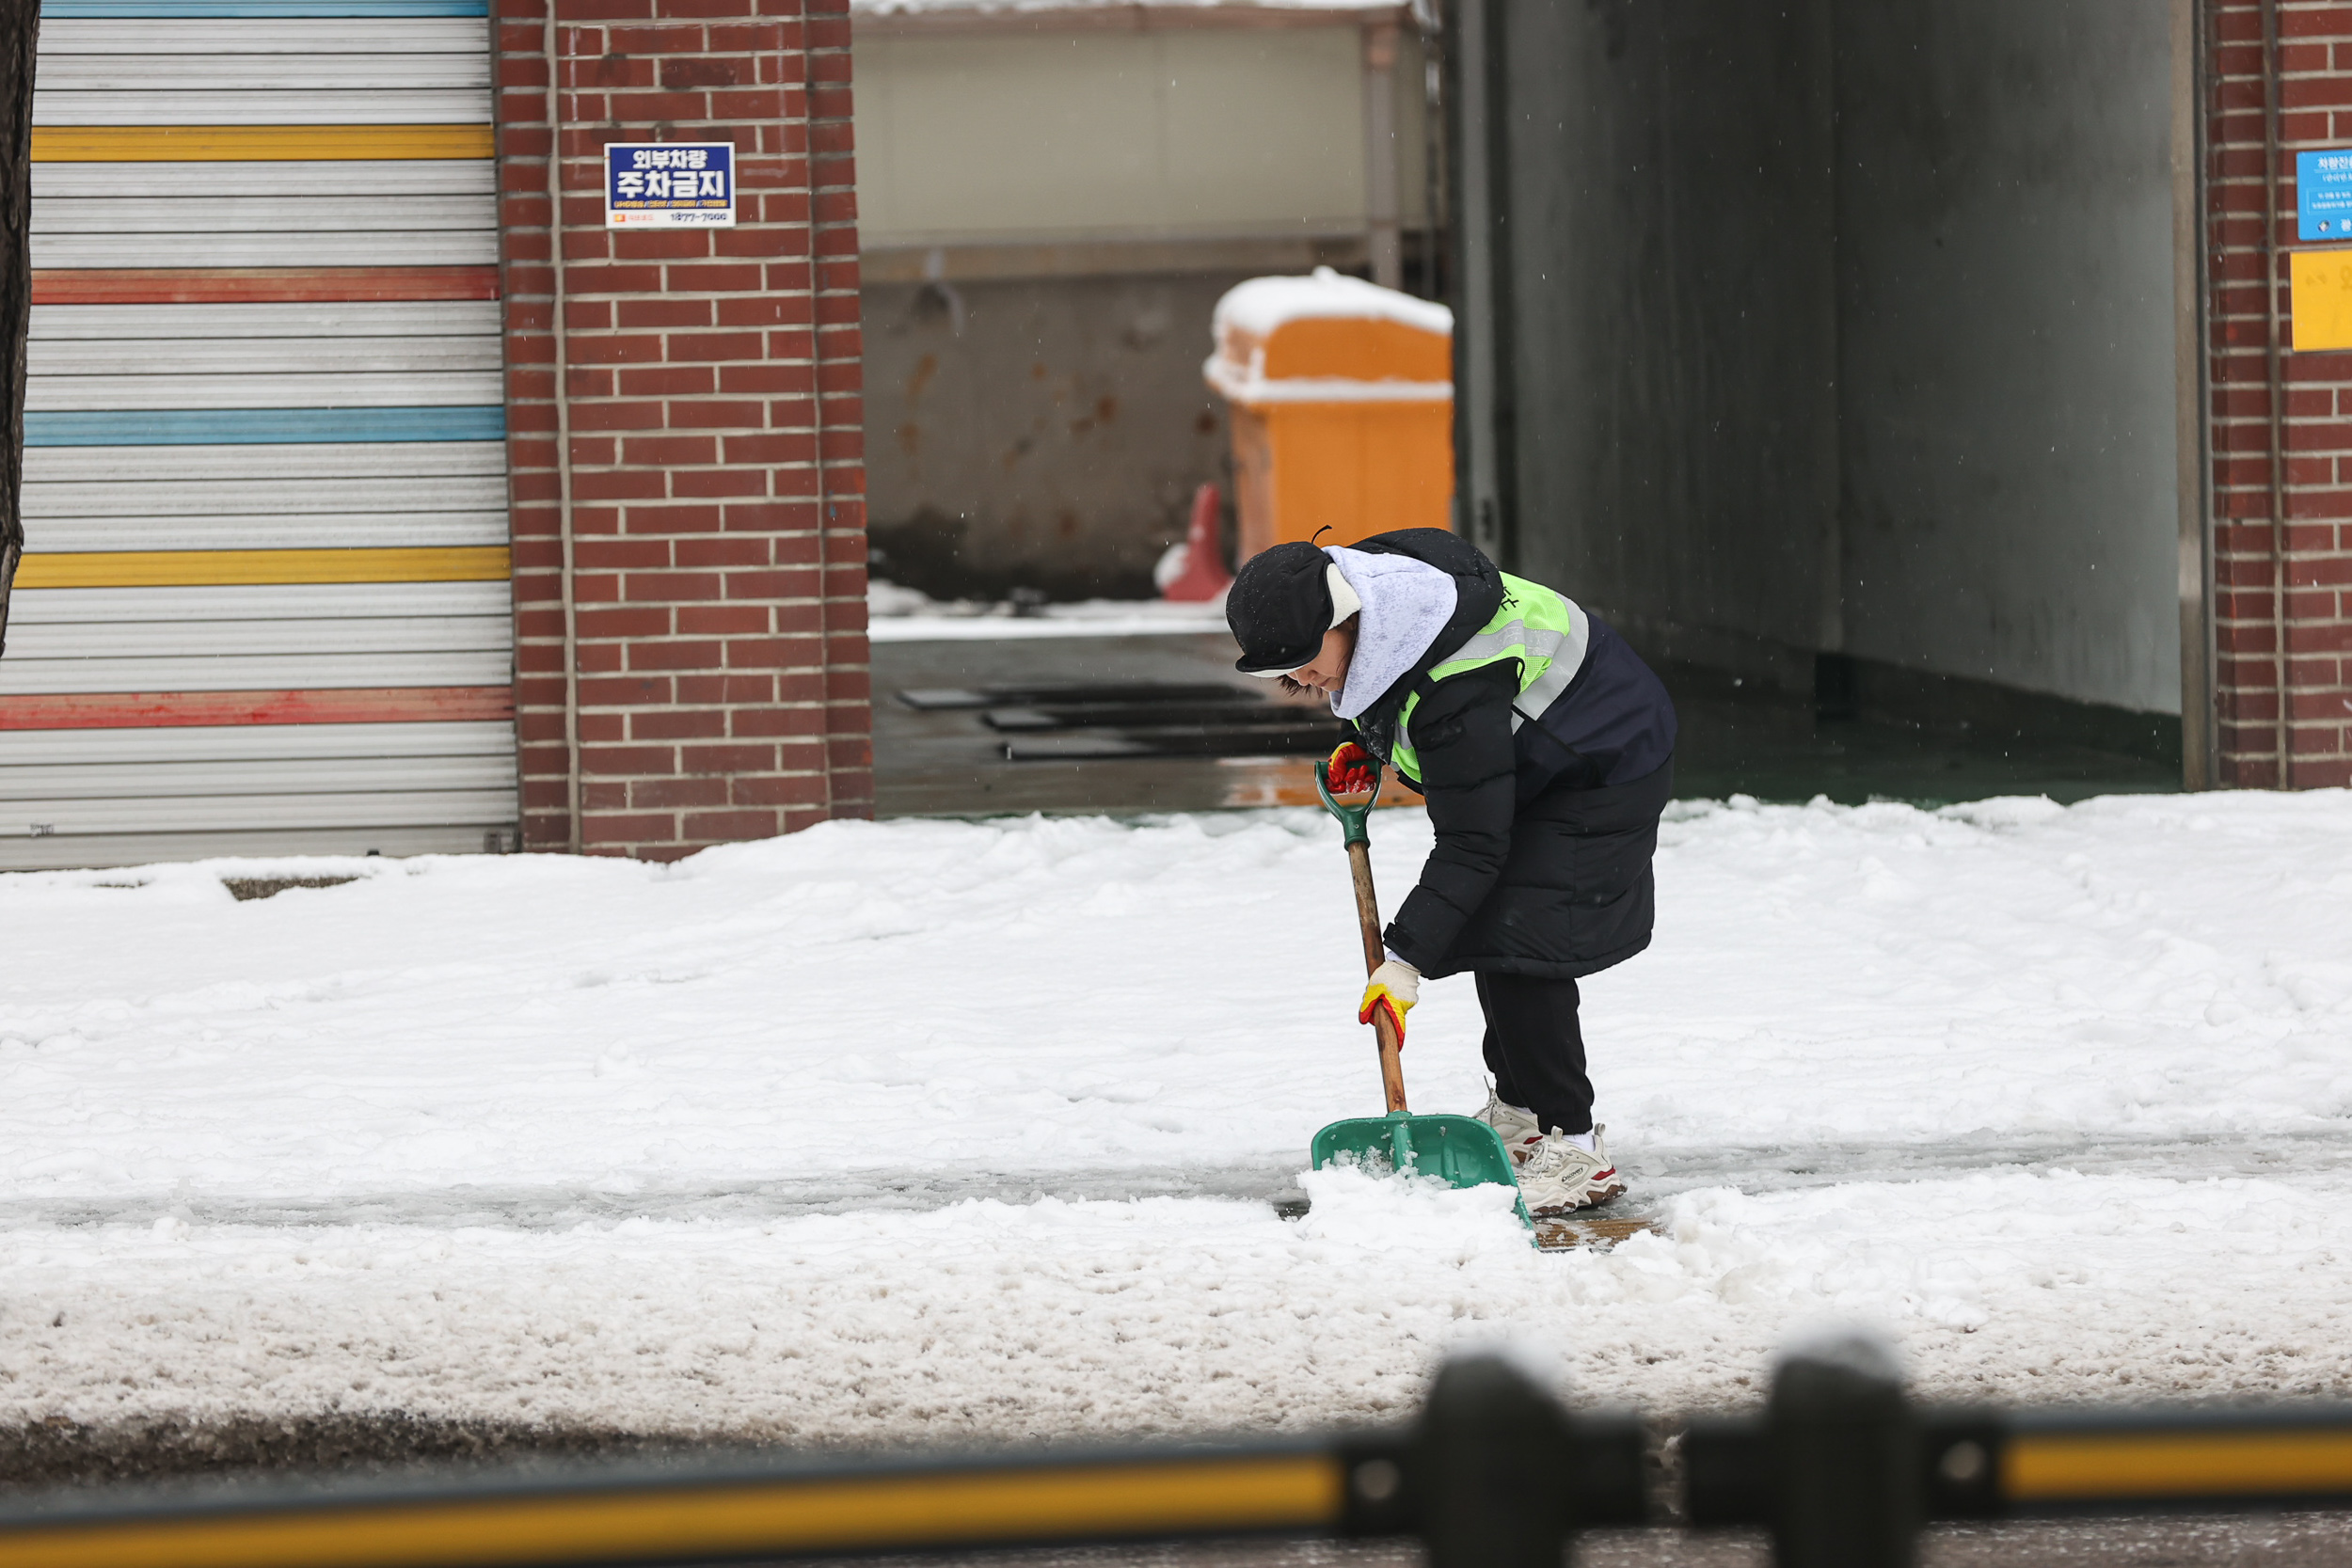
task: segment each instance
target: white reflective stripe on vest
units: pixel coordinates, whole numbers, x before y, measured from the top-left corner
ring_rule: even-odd
[[[1533,682],[1524,688],[1514,704],[1513,730],[1527,719],[1539,718],[1565,690],[1581,669],[1589,645],[1589,621],[1572,602],[1569,607],[1573,628],[1569,633],[1560,634],[1548,669]]]
[[[1581,668],[1589,644],[1589,620],[1578,606],[1563,597],[1572,626],[1570,630],[1531,629],[1518,620],[1471,637],[1432,669],[1433,675],[1461,662],[1491,659],[1520,649],[1549,660],[1544,672],[1524,687],[1513,703],[1512,728],[1515,733],[1529,718],[1538,718],[1565,689]]]

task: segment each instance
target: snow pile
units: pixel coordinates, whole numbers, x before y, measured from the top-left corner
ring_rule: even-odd
[[[929,1212],[806,1216],[760,1224],[634,1221],[538,1233],[488,1227],[154,1226],[20,1230],[0,1241],[8,1306],[0,1314],[0,1414],[9,1420],[113,1420],[371,1413],[585,1429],[829,1442],[1298,1427],[1402,1417],[1445,1349],[1505,1338],[1552,1349],[1580,1397],[1665,1410],[1753,1399],[1774,1346],[1824,1316],[1873,1323],[1899,1335],[1923,1391],[1939,1399],[2111,1400],[2140,1395],[2341,1395],[2352,1371],[2339,1321],[2342,1268],[2352,1248],[2344,1195],[2276,1183],[2009,1175],[1744,1196],[1716,1189],[1675,1200],[1672,1237],[1639,1236],[1608,1254],[1534,1254],[1507,1214],[1425,1193],[1316,1187],[1318,1212],[1295,1224],[1240,1201],[965,1202]]]
[[[1027,605],[1000,601],[935,599],[914,589],[871,578],[867,592],[868,635],[871,641],[988,640],[1178,634],[1226,631],[1221,600],[1207,603],[1104,599]]]
[[[982,608],[971,601],[939,601],[919,591],[878,578],[869,578],[866,597],[869,621],[926,615],[982,613]]]
[[[1658,946],[1586,986],[1587,1031],[1612,1145],[1668,1228],[1602,1254],[1535,1255],[1497,1199],[1333,1171],[1308,1178],[1313,1211],[1285,1222],[1263,1198],[1288,1188],[1315,1126],[1377,1108],[1377,1073],[1351,1013],[1360,971],[1338,834],[1318,813],[837,825],[665,866],[541,857],[263,863],[0,877],[11,960],[0,977],[0,1423],[402,1414],[586,1429],[847,1440],[1313,1424],[1400,1414],[1446,1347],[1503,1338],[1552,1347],[1581,1393],[1659,1410],[1745,1401],[1790,1328],[1834,1317],[1890,1327],[1931,1394],[2017,1400],[2352,1390],[2352,1354],[2336,1323],[2352,1237],[2352,799],[2339,793],[1992,802],[1952,809],[1682,805],[1662,832]],[[1466,979],[1429,987],[1405,1057],[1417,1108],[1469,1109],[1481,1101],[1475,1002]],[[1425,820],[1400,810],[1375,823],[1375,859],[1392,901],[1429,843]],[[240,905],[221,876],[355,876]]]
[[[1447,307],[1322,267],[1308,277],[1264,277],[1239,283],[1221,297],[1212,315],[1216,350],[1202,365],[1207,386],[1232,404],[1252,407],[1272,404],[1394,403],[1446,403],[1453,397],[1450,380],[1415,380],[1394,375],[1362,379],[1352,375],[1267,375],[1266,342],[1282,325],[1304,320],[1331,319],[1394,323],[1441,337],[1451,337],[1452,314]]]
[[[1317,319],[1387,321],[1450,338],[1454,317],[1448,307],[1338,272],[1327,266],[1318,266],[1308,276],[1270,276],[1245,280],[1223,294],[1213,311],[1212,329],[1220,340],[1231,330],[1263,340],[1291,322]]]

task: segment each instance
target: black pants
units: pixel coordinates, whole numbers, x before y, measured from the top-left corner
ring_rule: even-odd
[[[1476,990],[1486,1023],[1483,1053],[1502,1101],[1534,1111],[1544,1130],[1578,1133],[1591,1131],[1594,1098],[1579,1021],[1580,991],[1576,981],[1480,971],[1475,974]]]

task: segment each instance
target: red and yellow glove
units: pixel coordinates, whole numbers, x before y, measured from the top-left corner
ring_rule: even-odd
[[[1357,741],[1349,740],[1338,745],[1325,765],[1327,787],[1335,795],[1346,795],[1371,791],[1375,784],[1375,766],[1369,752]]]
[[[1406,1037],[1405,1016],[1416,1005],[1421,974],[1416,967],[1395,958],[1388,958],[1371,974],[1359,1011],[1359,1023],[1373,1024],[1378,1012],[1385,1011],[1391,1020],[1400,1049]]]

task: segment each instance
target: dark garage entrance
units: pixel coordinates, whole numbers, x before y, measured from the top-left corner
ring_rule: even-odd
[[[1760,738],[1807,714],[1914,727],[1930,752],[2041,749],[2118,758],[2117,780],[2209,779],[2193,32],[2187,0],[1460,0],[1448,18],[1462,527],[1509,566],[1567,589],[1664,664],[1685,666],[1677,695]]]

